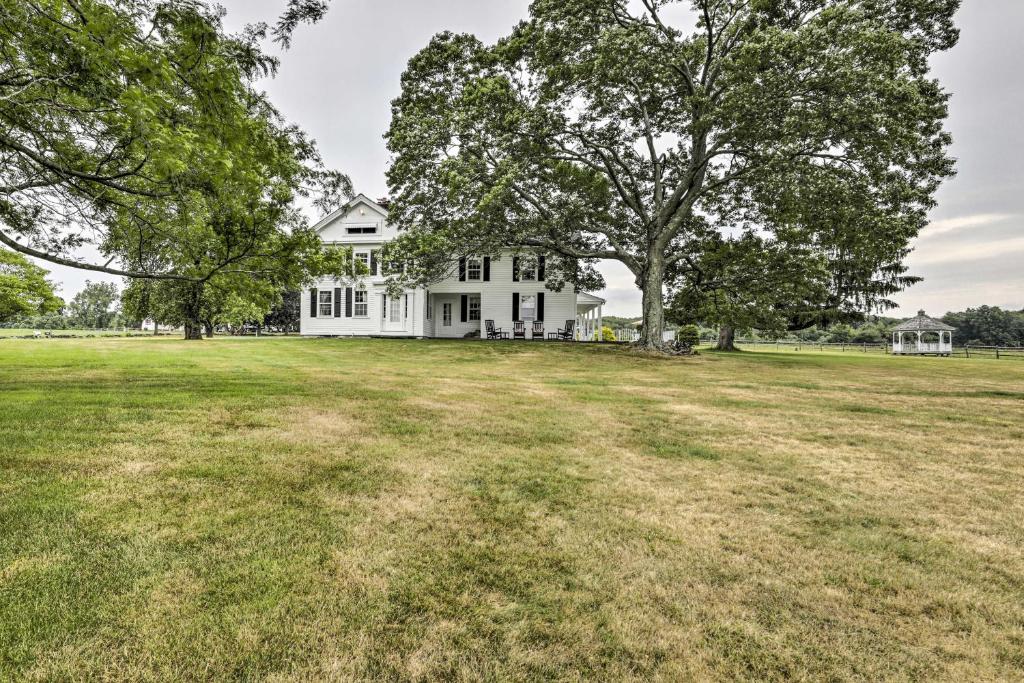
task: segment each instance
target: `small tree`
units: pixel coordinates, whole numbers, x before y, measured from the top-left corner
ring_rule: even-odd
[[[21,317],[42,315],[59,310],[64,302],[54,294],[54,285],[45,278],[48,272],[31,263],[24,256],[5,249],[0,249],[0,324]]]
[[[852,341],[854,332],[851,326],[847,324],[838,324],[830,328],[828,339],[829,343],[848,343]]]
[[[263,319],[263,325],[272,330],[286,334],[299,331],[301,316],[301,292],[297,290],[287,290],[282,292],[280,300]]]
[[[75,295],[67,307],[67,314],[73,326],[90,329],[102,329],[110,327],[119,314],[119,292],[116,284],[105,282],[91,282],[87,280],[83,289]]]

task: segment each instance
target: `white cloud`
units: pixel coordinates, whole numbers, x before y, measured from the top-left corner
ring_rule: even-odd
[[[1016,216],[1012,214],[992,213],[982,213],[935,221],[929,224],[921,233],[921,237],[925,238],[969,228],[977,228],[995,224]]]
[[[973,261],[996,257],[1024,251],[1024,237],[992,242],[973,244],[928,245],[918,248],[908,260],[911,266],[917,266],[931,264]]]

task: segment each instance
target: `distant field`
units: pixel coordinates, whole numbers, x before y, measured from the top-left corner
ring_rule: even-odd
[[[0,679],[251,680],[442,679],[1011,680],[1024,670],[1024,363],[832,353],[707,353],[691,359],[651,359],[596,345],[228,338],[193,343],[164,339],[4,340],[0,349]]]

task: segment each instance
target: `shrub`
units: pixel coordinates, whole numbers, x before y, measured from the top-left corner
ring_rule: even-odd
[[[692,348],[699,344],[700,338],[699,328],[694,325],[686,325],[679,328],[677,332],[676,339],[679,345]]]

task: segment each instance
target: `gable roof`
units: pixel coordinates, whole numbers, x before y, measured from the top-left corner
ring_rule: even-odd
[[[581,291],[577,293],[577,304],[604,304],[606,303],[605,299],[589,293]]]
[[[320,232],[335,220],[360,204],[366,205],[386,217],[388,213],[388,210],[362,193],[361,193],[340,207],[318,221],[313,227],[315,231]]]
[[[923,310],[920,310],[917,316],[900,324],[893,328],[893,331],[899,332],[904,331],[955,331],[956,328],[948,325],[943,322],[927,316]]]

